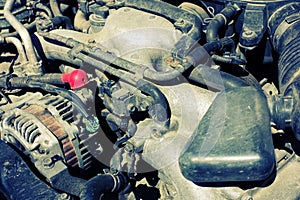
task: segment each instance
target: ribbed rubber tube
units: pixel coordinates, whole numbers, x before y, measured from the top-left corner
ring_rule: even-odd
[[[300,75],[300,47],[300,37],[296,38],[286,46],[280,56],[279,61],[279,82],[280,90],[283,94],[289,85],[293,83],[297,79],[299,79]]]

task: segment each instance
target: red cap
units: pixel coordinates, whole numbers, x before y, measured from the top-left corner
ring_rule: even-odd
[[[70,84],[71,89],[77,89],[87,84],[88,82],[88,80],[86,72],[80,69],[75,69],[77,70],[74,70],[70,73],[64,73],[61,77],[62,82],[66,83],[66,82]]]

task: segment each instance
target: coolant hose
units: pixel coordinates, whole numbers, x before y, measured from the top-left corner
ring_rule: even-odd
[[[73,28],[72,22],[70,18],[66,16],[63,15],[60,9],[59,4],[57,0],[50,0],[50,7],[55,17],[55,18],[51,20],[54,20],[53,24],[54,23],[58,21],[63,22],[66,26],[66,28],[72,30]]]
[[[63,16],[57,16],[51,19],[52,23],[53,21],[54,26],[57,26],[63,24],[65,25],[66,29],[72,30],[73,28],[72,22],[71,21],[69,17]]]
[[[236,4],[232,5],[229,4],[219,13],[216,15],[214,17],[210,22],[207,27],[206,37],[206,41],[209,42],[215,41],[219,39],[219,35],[220,29],[228,24],[236,15],[240,9]]]
[[[187,56],[193,65],[193,66],[197,66],[204,63],[210,58],[210,54],[211,54],[214,52],[219,51],[227,47],[228,47],[232,50],[234,49],[235,45],[234,41],[230,38],[222,38],[221,40],[215,41],[210,42],[202,46],[198,46],[194,48],[191,52],[189,52]]]
[[[194,69],[191,73],[189,77],[189,79],[210,89],[221,91],[231,89],[238,87],[242,87],[249,86],[248,84],[241,79],[225,72],[203,65],[200,65]]]
[[[150,107],[149,112],[150,113],[152,113],[152,118],[153,118],[160,122],[166,122],[168,121],[169,107],[166,99],[163,93],[156,87],[152,84],[142,79],[137,82],[137,88],[142,91],[146,93],[152,97],[154,101],[152,106]]]
[[[80,194],[80,200],[99,200],[104,193],[111,192],[116,192],[120,191],[126,187],[128,183],[127,177],[126,177],[122,174],[120,173],[116,175],[109,174],[99,175],[91,179],[86,183],[84,188],[82,192]]]

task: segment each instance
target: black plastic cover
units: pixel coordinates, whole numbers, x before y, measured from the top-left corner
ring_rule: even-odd
[[[267,103],[266,98],[261,92],[252,87],[241,87],[228,91],[224,91],[218,94],[208,111],[202,119],[194,134],[194,138],[182,153],[179,160],[180,167],[183,175],[188,179],[197,183],[224,182],[255,181],[260,181],[265,179],[272,173],[275,163],[274,150],[270,125],[270,115]]]

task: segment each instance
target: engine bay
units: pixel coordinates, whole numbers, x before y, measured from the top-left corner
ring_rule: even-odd
[[[72,199],[76,200],[123,199],[133,200],[144,199],[239,199],[243,200],[272,199],[300,199],[299,184],[300,110],[299,101],[300,81],[300,2],[284,0],[199,0],[195,1],[125,0],[1,0],[0,5],[0,43],[1,47],[0,62],[0,169],[1,174],[0,199]]]

